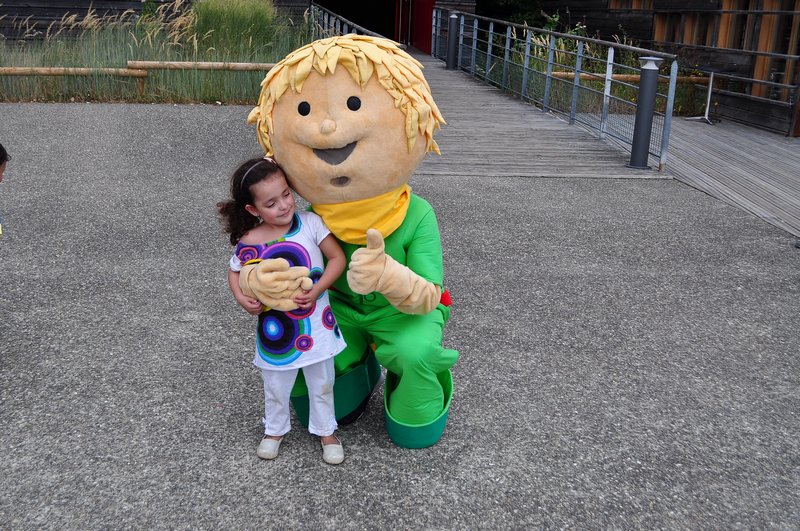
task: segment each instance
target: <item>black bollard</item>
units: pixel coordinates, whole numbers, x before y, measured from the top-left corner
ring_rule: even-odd
[[[627,167],[638,169],[649,169],[648,162],[649,149],[657,89],[658,79],[658,68],[663,59],[654,57],[640,57],[641,69],[639,88],[639,94],[635,119],[630,161]]]
[[[459,19],[457,15],[454,13],[449,16],[448,23],[447,50],[446,63],[446,70],[458,69],[457,61],[458,41],[458,29]]]

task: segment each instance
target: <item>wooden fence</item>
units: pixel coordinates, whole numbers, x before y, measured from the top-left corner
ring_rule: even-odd
[[[222,62],[179,62],[157,61],[127,61],[127,68],[93,68],[71,67],[0,67],[0,76],[83,76],[104,75],[120,77],[130,77],[137,78],[137,90],[140,96],[145,94],[145,82],[151,70],[211,70],[234,71],[260,71],[267,72],[276,65],[272,63],[244,63]]]

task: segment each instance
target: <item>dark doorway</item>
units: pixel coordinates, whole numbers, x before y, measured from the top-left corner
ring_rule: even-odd
[[[354,2],[346,0],[316,0],[317,4],[350,21],[369,30],[389,38],[396,39],[395,32],[395,0],[390,0],[363,2]]]
[[[435,0],[414,0],[410,2],[410,15],[409,19],[411,23],[410,37],[408,44],[427,54],[431,54],[432,32],[432,19]]]
[[[317,0],[317,4],[350,21],[372,31],[401,43],[410,45],[426,53],[430,53],[433,9],[435,4],[435,0],[374,0],[368,3],[359,3],[343,0]]]

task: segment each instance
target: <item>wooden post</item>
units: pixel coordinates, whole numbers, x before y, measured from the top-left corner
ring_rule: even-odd
[[[219,70],[242,71],[267,71],[274,67],[276,63],[245,63],[223,62],[192,62],[170,61],[127,61],[128,68],[145,70],[152,69],[181,70]]]
[[[0,75],[29,76],[87,76],[99,74],[104,74],[123,77],[129,77],[144,78],[148,76],[147,70],[127,68],[95,68],[73,67],[0,67]]]

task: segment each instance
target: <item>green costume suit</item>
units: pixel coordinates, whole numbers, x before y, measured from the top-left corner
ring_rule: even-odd
[[[449,318],[450,309],[442,304],[426,315],[408,315],[397,310],[379,293],[360,295],[353,292],[348,285],[345,274],[334,283],[329,293],[333,312],[348,346],[345,350],[334,358],[337,374],[335,393],[337,418],[346,417],[361,398],[367,398],[375,381],[374,377],[344,379],[344,375],[368,374],[372,348],[375,357],[387,370],[386,394],[385,398],[387,427],[390,436],[397,445],[407,447],[422,447],[434,444],[443,431],[452,392],[452,381],[449,370],[458,358],[458,351],[442,348],[443,327]],[[412,193],[406,216],[402,224],[389,235],[384,235],[385,253],[423,278],[439,286],[443,286],[443,274],[441,240],[434,211],[427,201]],[[349,265],[350,257],[361,246],[340,241]]]

